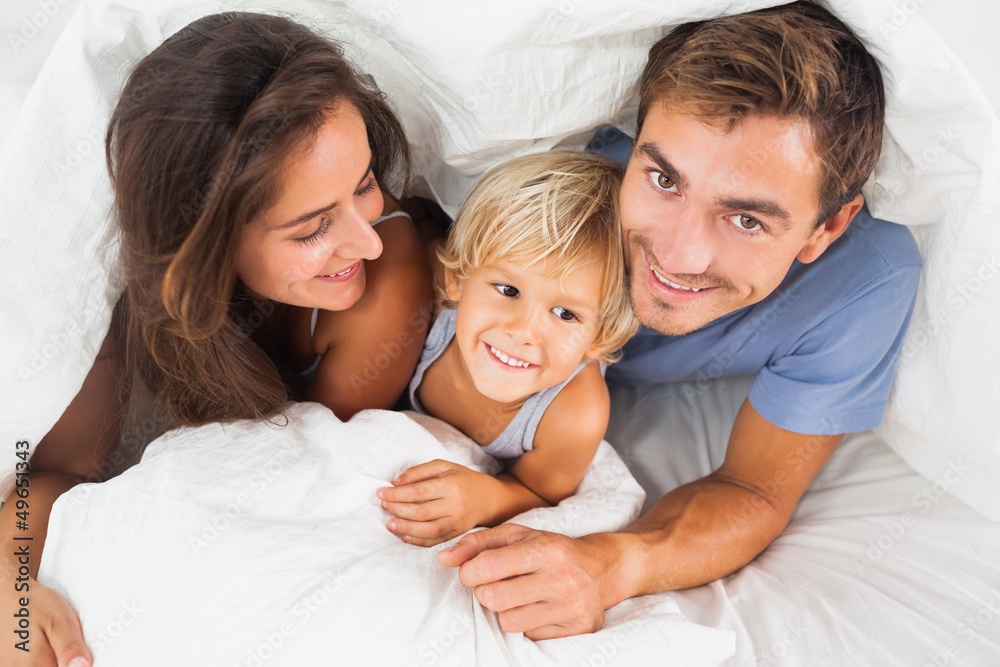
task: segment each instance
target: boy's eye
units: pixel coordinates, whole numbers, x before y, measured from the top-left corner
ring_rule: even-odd
[[[518,289],[512,286],[506,284],[498,283],[494,283],[494,288],[503,295],[509,297],[517,297],[519,293]]]
[[[564,321],[569,322],[575,321],[579,318],[572,312],[564,308],[557,307],[552,309],[552,312],[560,319]]]

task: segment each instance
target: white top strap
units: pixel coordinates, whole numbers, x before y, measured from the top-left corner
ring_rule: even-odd
[[[391,218],[402,217],[412,220],[412,218],[409,214],[404,211],[398,209],[393,211],[386,213],[378,217],[372,224],[373,227],[379,223]]]

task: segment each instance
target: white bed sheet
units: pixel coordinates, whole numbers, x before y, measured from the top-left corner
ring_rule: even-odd
[[[737,632],[736,654],[725,665],[850,666],[1000,666],[1000,524],[990,522],[946,491],[968,471],[968,462],[956,457],[951,472],[934,481],[917,474],[873,432],[849,434],[805,493],[786,530],[762,555],[733,575],[706,586],[672,594],[684,614],[696,623]],[[751,378],[634,388],[612,385],[614,411],[608,437],[647,492],[647,506],[671,488],[702,476],[721,465],[731,424],[748,391]]]
[[[483,609],[452,570],[438,565],[435,554],[446,545],[428,549],[406,544],[384,528],[389,515],[380,506],[374,492],[410,466],[440,457],[483,471],[496,472],[499,467],[480,447],[450,426],[428,417],[367,410],[345,424],[318,403],[289,404],[286,427],[251,422],[176,429],[152,443],[139,464],[108,483],[75,487],[55,503],[38,581],[61,591],[79,612],[97,667],[198,665],[297,666],[321,664],[413,665],[535,665],[596,664],[629,666],[667,659],[672,665],[716,665],[734,652],[734,634],[685,621],[668,595],[626,601],[610,612],[604,629],[593,635],[537,643],[500,631],[495,615]],[[637,516],[644,494],[612,448],[603,442],[577,493],[555,507],[529,511],[516,519],[524,525],[575,534],[620,528]]]

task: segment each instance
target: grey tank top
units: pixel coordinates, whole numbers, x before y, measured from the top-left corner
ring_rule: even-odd
[[[566,380],[552,387],[539,391],[529,397],[510,423],[498,437],[481,449],[496,458],[509,459],[516,458],[533,448],[533,440],[539,424],[547,408],[558,393],[589,361],[580,364]],[[424,348],[409,387],[409,396],[412,408],[419,413],[427,414],[416,395],[417,390],[428,367],[439,358],[455,335],[456,309],[444,308],[434,323],[427,337]]]

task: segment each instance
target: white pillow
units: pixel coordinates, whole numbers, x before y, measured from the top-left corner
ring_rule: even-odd
[[[95,0],[82,7],[60,39],[28,99],[0,159],[0,238],[4,239],[0,276],[5,286],[0,327],[0,397],[5,408],[0,425],[9,438],[38,442],[75,394],[93,360],[120,288],[112,279],[117,245],[107,237],[109,196],[99,140],[124,75],[137,59],[194,18],[223,9],[277,7],[357,46],[349,51],[395,100],[414,146],[418,187],[452,211],[475,179],[488,167],[515,155],[546,149],[613,116],[626,106],[650,45],[676,23],[779,4],[771,1],[690,0],[654,5],[637,0],[608,4],[557,0],[499,5],[443,0],[433,3],[299,0],[295,2],[197,2],[193,0]],[[875,215],[904,224],[929,226],[918,234],[926,259],[924,282],[881,435],[914,467],[933,480],[943,479],[957,459],[971,469],[947,489],[995,520],[1000,518],[1000,420],[999,349],[992,343],[1000,323],[1000,281],[993,279],[994,262],[1000,255],[1000,163],[1000,128],[975,81],[926,25],[903,5],[889,0],[842,0],[824,3],[858,30],[886,66],[888,102],[887,133],[883,158],[865,192]],[[5,447],[6,467],[13,470],[13,447]]]

